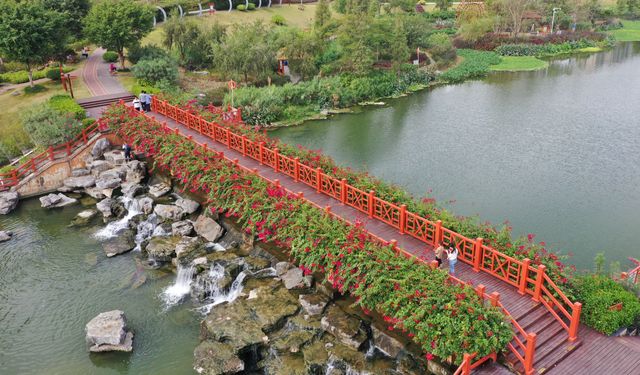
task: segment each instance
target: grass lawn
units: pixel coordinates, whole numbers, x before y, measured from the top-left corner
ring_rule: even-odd
[[[549,65],[548,62],[544,61],[532,56],[502,56],[499,64],[490,66],[490,70],[495,71],[529,71],[541,69],[545,68]]]
[[[626,20],[622,22],[624,27],[621,29],[610,31],[609,33],[615,37],[617,41],[626,42],[636,41],[640,41],[640,21],[634,21]]]
[[[299,10],[298,4],[274,5],[278,2],[274,0],[271,8],[262,8],[251,11],[238,11],[234,9],[230,12],[226,11],[217,11],[214,15],[196,16],[190,16],[189,19],[196,20],[203,25],[210,25],[216,22],[226,25],[246,23],[250,23],[256,20],[261,20],[265,23],[269,24],[273,16],[277,14],[283,16],[289,26],[296,26],[304,29],[312,26],[314,19],[316,4],[304,4],[304,10]],[[158,27],[143,39],[143,44],[152,44],[161,45],[162,37],[162,27]],[[336,16],[335,11],[331,15]]]

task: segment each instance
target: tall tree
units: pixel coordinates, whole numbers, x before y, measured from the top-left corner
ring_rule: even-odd
[[[85,20],[85,35],[93,42],[118,53],[121,65],[124,69],[125,63],[124,49],[137,45],[143,37],[151,31],[153,27],[153,12],[150,7],[138,3],[133,0],[114,0],[97,3],[90,11]]]
[[[42,1],[37,0],[19,3],[9,0],[1,0],[0,5],[0,52],[5,58],[23,63],[27,66],[29,81],[33,87],[33,78],[32,71],[35,66],[44,62],[52,56],[63,47],[63,42],[66,37],[66,31],[64,27],[64,19],[60,13],[45,8]]]
[[[405,63],[409,60],[410,52],[407,43],[407,39],[405,30],[401,18],[396,18],[392,34],[392,38],[390,46],[391,50],[392,60],[394,64],[394,69],[398,70],[401,64]]]
[[[289,32],[286,40],[282,49],[287,58],[291,71],[301,75],[304,80],[318,73],[318,67],[316,64],[316,56],[322,49],[322,41],[311,32],[293,30],[293,32]]]
[[[320,0],[316,9],[315,13],[315,17],[314,26],[316,30],[320,30],[328,23],[331,18],[331,11],[329,5],[328,0]]]
[[[163,40],[163,45],[168,49],[175,49],[178,53],[181,64],[184,64],[186,60],[186,55],[192,44],[196,42],[202,33],[200,27],[190,20],[186,20],[178,16],[174,16],[167,21],[163,28],[164,35]]]
[[[372,20],[364,15],[351,15],[344,17],[338,37],[338,41],[342,49],[342,56],[340,60],[343,69],[362,75],[367,73],[370,70],[375,58],[375,52],[369,42],[370,25],[372,24]]]
[[[507,17],[509,26],[514,36],[517,36],[521,30],[524,17],[524,13],[532,7],[534,6],[535,0],[499,0],[499,6],[501,9],[503,14]]]
[[[66,29],[74,36],[78,38],[82,35],[83,27],[83,20],[89,11],[91,7],[89,0],[46,0],[44,3],[47,8],[59,12],[64,16]]]

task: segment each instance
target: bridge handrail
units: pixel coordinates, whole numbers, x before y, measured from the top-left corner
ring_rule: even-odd
[[[518,260],[483,243],[483,238],[471,239],[444,227],[440,221],[433,222],[407,210],[405,205],[397,205],[375,196],[375,191],[370,191],[366,200],[368,206],[365,210],[370,216],[386,223],[399,230],[401,234],[408,234],[432,246],[442,241],[446,244],[455,243],[460,250],[459,259],[473,266],[476,272],[483,271],[518,288],[520,293],[532,295],[534,300],[542,303],[563,326],[568,332],[570,340],[576,340],[581,310],[581,303],[572,303],[548,276],[544,265],[533,267],[528,259]],[[264,165],[268,165],[278,172],[281,158],[293,164],[294,178],[315,189],[338,200],[342,203],[364,212],[361,200],[348,200],[348,191],[364,193],[356,188],[323,172],[321,168],[313,168],[300,162],[298,158],[292,159],[279,153],[277,149],[270,149],[261,142],[252,141],[215,122],[208,122],[197,114],[179,115],[186,112],[166,102],[153,97],[152,110],[171,118],[178,122],[231,148],[242,151],[246,155]],[[201,132],[203,121],[214,131]],[[259,146],[260,153],[247,153],[247,149],[254,149]],[[232,137],[243,144],[231,144]],[[192,121],[187,120],[192,116],[198,120]],[[300,171],[304,171],[305,175],[300,177]],[[554,296],[561,296],[559,301]],[[567,326],[565,319],[570,322]]]
[[[63,153],[62,157],[69,156],[96,134],[101,131],[102,123],[99,121],[96,122],[87,127],[82,129],[82,132],[72,139],[64,143],[55,146],[51,146],[45,151],[31,158],[27,161],[19,165],[8,173],[0,173],[0,191],[3,191],[19,184],[21,180],[30,174],[35,172],[43,165],[60,157],[59,153]]]

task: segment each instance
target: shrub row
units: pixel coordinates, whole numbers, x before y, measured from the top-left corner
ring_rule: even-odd
[[[20,71],[10,72],[0,74],[0,82],[7,82],[13,84],[17,84],[24,83],[29,81],[28,73],[25,69]],[[55,79],[59,79],[59,69],[57,66],[56,68],[52,68],[33,71],[33,79],[35,80],[45,78]],[[69,67],[63,67],[63,71],[66,73],[71,71],[73,69]]]
[[[406,92],[416,85],[425,85],[434,79],[433,75],[419,70],[407,64],[398,74],[390,71],[377,71],[367,76],[356,76],[348,74],[322,78],[317,77],[310,81],[306,81],[295,84],[288,83],[282,86],[256,87],[245,87],[237,89],[234,94],[234,104],[243,107],[243,119],[250,124],[267,124],[277,121],[290,119],[286,116],[297,108],[309,108],[313,111],[317,112],[324,109],[349,107],[364,101],[368,101],[401,94]],[[225,98],[225,103],[230,103],[231,99],[229,94]]]
[[[464,49],[458,50],[458,55],[464,59],[461,63],[445,72],[439,76],[439,79],[448,83],[457,83],[462,82],[468,79],[480,78],[485,76],[489,71],[489,66],[500,63],[500,57],[494,52],[479,51]]]
[[[48,104],[51,108],[63,114],[71,114],[74,118],[78,120],[82,120],[86,118],[86,113],[84,109],[73,99],[67,95],[56,95],[49,98]]]
[[[583,40],[589,40],[595,42],[600,42],[607,39],[607,35],[603,33],[584,31],[579,32],[564,32],[561,34],[550,34],[531,37],[527,36],[513,37],[506,36],[502,34],[488,33],[476,41],[466,41],[461,38],[454,39],[454,45],[458,48],[464,48],[480,50],[491,51],[504,44],[533,44],[537,45],[552,44],[560,44],[562,43]]]
[[[138,148],[143,150],[154,159],[154,167],[168,171],[188,189],[205,193],[217,211],[236,218],[246,232],[287,249],[306,274],[319,271],[339,291],[354,295],[358,305],[366,312],[374,309],[383,315],[389,330],[399,329],[419,345],[429,358],[434,355],[443,358],[456,354],[459,363],[462,352],[478,352],[480,356],[503,350],[513,334],[502,313],[493,307],[484,305],[470,286],[451,283],[443,270],[429,268],[416,260],[399,256],[389,247],[384,247],[372,241],[359,224],[351,226],[277,187],[269,185],[258,176],[244,172],[234,164],[207,150],[197,147],[191,142],[162,128],[160,124],[141,117],[129,118],[122,106],[110,107],[104,117],[111,128]]]
[[[568,53],[583,48],[594,47],[598,46],[598,43],[591,40],[583,39],[580,40],[564,42],[559,44],[553,44],[549,43],[545,44],[507,44],[496,47],[495,52],[503,56],[536,56],[540,57]]]

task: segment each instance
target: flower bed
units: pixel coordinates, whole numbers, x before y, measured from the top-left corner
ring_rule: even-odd
[[[359,224],[351,226],[331,216],[280,188],[270,184],[258,176],[247,172],[213,152],[200,147],[163,128],[157,123],[142,117],[130,118],[124,107],[115,105],[105,113],[104,120],[119,135],[150,155],[155,161],[154,167],[170,172],[190,190],[205,192],[215,210],[237,219],[246,232],[290,250],[290,254],[306,273],[319,272],[340,291],[354,295],[363,311],[374,310],[384,315],[390,330],[401,330],[424,350],[428,358],[434,356],[445,358],[457,354],[457,362],[462,359],[461,352],[476,353],[481,357],[504,349],[513,333],[503,314],[494,307],[485,306],[472,287],[451,282],[444,270],[429,268],[417,260],[398,256],[391,247],[381,245],[370,238]]]

